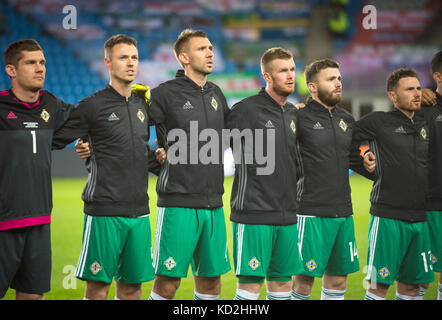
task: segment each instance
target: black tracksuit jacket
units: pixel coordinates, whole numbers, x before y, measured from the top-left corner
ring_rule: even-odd
[[[208,81],[202,88],[185,75],[183,70],[178,70],[175,79],[163,83],[151,91],[152,104],[149,110],[150,117],[155,124],[159,145],[165,148],[168,153],[166,162],[162,165],[160,174],[157,182],[158,206],[165,207],[177,207],[211,209],[223,206],[222,200],[224,176],[222,157],[223,153],[221,140],[225,117],[229,111],[226,100],[219,87]],[[203,138],[199,141],[200,134],[205,129],[214,130],[219,138],[218,159],[209,163],[201,163],[199,153],[207,143]],[[171,147],[177,147],[176,142],[183,146],[186,157],[181,163],[171,163],[172,156],[169,152]],[[175,139],[168,141],[168,135],[172,129],[177,129],[186,135],[182,140]],[[191,122],[198,129],[191,132]]]
[[[417,114],[411,120],[403,113],[397,109],[390,112],[372,112],[356,122],[353,132],[353,138],[355,144],[368,140],[370,149],[376,157],[375,181],[370,196],[371,205],[370,213],[375,216],[411,222],[427,221],[425,211],[426,207],[427,181],[427,168],[429,133],[425,120]]]
[[[148,126],[147,107],[143,99],[133,92],[128,101],[109,85],[103,89],[98,91],[81,101],[72,112],[68,120],[63,127],[54,134],[54,148],[60,148],[80,137],[86,136],[92,152],[90,159],[88,180],[82,194],[82,198],[84,202],[84,212],[89,215],[96,216],[111,216],[134,217],[145,215],[149,213],[148,182],[148,171],[159,173],[159,164],[155,161],[153,153],[148,147],[149,131]]]
[[[281,106],[262,89],[258,94],[247,98],[235,104],[227,118],[226,125],[230,130],[237,129],[241,131],[251,128],[253,140],[242,139],[241,150],[235,158],[235,175],[231,197],[231,220],[238,223],[251,224],[280,225],[288,225],[297,223],[296,178],[296,134],[298,125],[297,118],[297,110],[291,103]],[[263,134],[263,151],[268,157],[267,135],[269,130],[273,130],[275,136],[274,147],[275,153],[274,170],[272,174],[264,175],[257,174],[257,169],[269,164],[259,164],[256,160],[256,141],[256,129],[261,130]],[[253,152],[251,156],[253,159],[252,163],[245,163],[246,142],[252,144],[248,146]],[[235,157],[235,146],[232,142]]]
[[[429,128],[429,141],[428,160],[429,182],[429,187],[427,201],[427,210],[432,211],[442,211],[442,96],[436,92],[437,101],[435,106],[422,106],[422,111]]]
[[[350,113],[338,107],[329,110],[315,100],[310,99],[304,108],[299,110],[299,125],[297,133],[299,154],[297,158],[298,164],[298,180],[297,199],[299,203],[299,214],[323,217],[345,217],[353,214],[349,180],[350,158],[355,158],[350,168],[362,175],[369,177],[370,175],[363,167],[362,160],[359,154],[358,146],[351,146],[354,119]]]

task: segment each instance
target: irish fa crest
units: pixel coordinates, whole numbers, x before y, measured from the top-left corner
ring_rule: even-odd
[[[257,259],[256,257],[253,257],[249,262],[248,264],[249,266],[252,270],[256,270],[260,265],[260,263]]]
[[[307,269],[311,272],[317,268],[317,264],[316,263],[314,260],[315,259],[312,259],[306,263],[306,265]]]
[[[164,264],[168,270],[169,270],[173,269],[176,265],[176,263],[172,257],[169,257],[164,263]]]
[[[46,109],[43,109],[41,113],[41,118],[46,122],[48,122],[49,118],[50,118],[50,114],[48,113]]]
[[[290,124],[290,128],[291,128],[294,134],[296,134],[296,126],[294,120],[292,120]]]
[[[90,269],[95,276],[99,271],[103,270],[102,269],[102,266],[96,261],[90,266]]]
[[[424,127],[423,126],[420,132],[420,133],[424,140],[426,140],[427,136],[427,133]]]
[[[216,111],[218,107],[218,104],[215,98],[212,96],[211,103],[211,105]]]
[[[378,272],[382,279],[384,279],[390,275],[390,271],[386,268],[388,267],[384,267],[380,269],[379,272]]]
[[[339,123],[339,126],[345,133],[346,131],[348,127],[348,126],[344,120],[342,118]]]
[[[145,116],[141,109],[138,109],[137,116],[138,117],[140,121],[144,123],[145,117]]]

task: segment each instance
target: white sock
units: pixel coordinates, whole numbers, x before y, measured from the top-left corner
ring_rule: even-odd
[[[438,293],[437,300],[442,300],[442,283],[439,283],[438,288]]]
[[[286,292],[273,292],[267,291],[266,300],[290,300],[291,298],[291,293],[290,291]]]
[[[309,300],[310,296],[311,295],[304,296],[306,295],[302,295],[298,293],[294,290],[292,290],[291,293],[291,300]]]
[[[339,290],[329,289],[322,287],[321,294],[321,300],[344,300],[344,298],[345,290]]]
[[[172,299],[168,299],[163,297],[156,293],[154,292],[152,290],[148,299],[149,300],[170,300]]]
[[[368,291],[366,291],[366,296],[365,294],[364,300],[385,300],[385,298],[380,297],[376,295],[375,294]]]
[[[192,300],[217,300],[219,299],[219,295],[205,294],[198,293],[197,291],[194,291],[194,299]]]
[[[418,296],[409,296],[400,294],[396,291],[395,297],[394,300],[418,300]]]
[[[241,289],[237,288],[235,296],[233,300],[257,300],[259,296],[259,293],[254,293]]]
[[[421,286],[419,286],[419,292],[417,298],[417,300],[423,300],[423,296],[424,296],[426,292],[426,288],[425,288]]]
[[[83,300],[91,300],[85,297],[83,297]]]

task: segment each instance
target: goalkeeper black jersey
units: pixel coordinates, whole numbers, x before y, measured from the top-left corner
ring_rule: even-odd
[[[51,165],[51,146],[54,131],[61,127],[68,117],[73,106],[65,103],[47,91],[41,90],[37,101],[30,103],[20,101],[10,89],[0,92],[0,217],[0,230],[18,228],[41,224],[49,223],[52,206]]]

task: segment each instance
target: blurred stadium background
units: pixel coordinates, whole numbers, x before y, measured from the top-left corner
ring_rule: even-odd
[[[371,1],[357,0],[197,0],[105,0],[0,0],[0,47],[3,53],[9,43],[23,38],[34,38],[42,45],[47,61],[47,72],[45,88],[69,103],[76,103],[88,95],[104,87],[109,79],[103,61],[103,44],[112,34],[123,33],[137,38],[140,58],[138,82],[155,87],[162,82],[173,77],[178,66],[171,48],[178,34],[185,28],[202,29],[207,33],[215,48],[215,72],[208,78],[223,89],[230,107],[240,99],[257,92],[264,83],[260,75],[259,57],[268,47],[281,46],[294,52],[297,68],[296,91],[289,99],[293,102],[304,101],[308,94],[303,77],[304,66],[316,58],[332,57],[340,62],[345,97],[340,106],[353,113],[356,119],[374,110],[388,110],[392,108],[385,91],[385,79],[389,72],[400,67],[414,67],[418,72],[423,87],[433,87],[433,82],[429,70],[429,63],[433,54],[442,48],[442,2],[438,0]],[[71,148],[53,153],[53,176],[58,177],[80,177],[72,182],[56,179],[54,187],[54,208],[61,208],[65,194],[75,191],[76,212],[81,211],[80,195],[86,173],[83,163]],[[364,30],[362,22],[365,16],[362,8],[369,4],[376,8],[377,28],[373,30]],[[67,5],[74,5],[77,15],[77,29],[63,29],[63,21],[67,15],[62,9]],[[82,218],[78,215],[75,248],[69,261],[57,262],[62,265],[75,264],[80,244]],[[364,213],[368,212],[368,198],[369,186],[364,181],[362,200]],[[0,72],[0,90],[10,88],[10,82],[5,72]],[[367,214],[362,219],[361,242],[366,242]],[[366,244],[360,244],[361,270],[365,263]],[[361,299],[364,292],[359,275],[357,279],[358,295],[354,298]],[[229,203],[231,179],[227,181],[225,205]],[[68,247],[54,248],[54,255],[68,252]],[[65,237],[71,229],[70,221],[64,228],[61,237]],[[55,186],[71,186],[73,190],[59,189]],[[152,213],[157,207],[151,202]],[[0,66],[4,71],[3,56]],[[51,295],[55,300],[61,296]],[[153,130],[152,145],[155,137]]]

